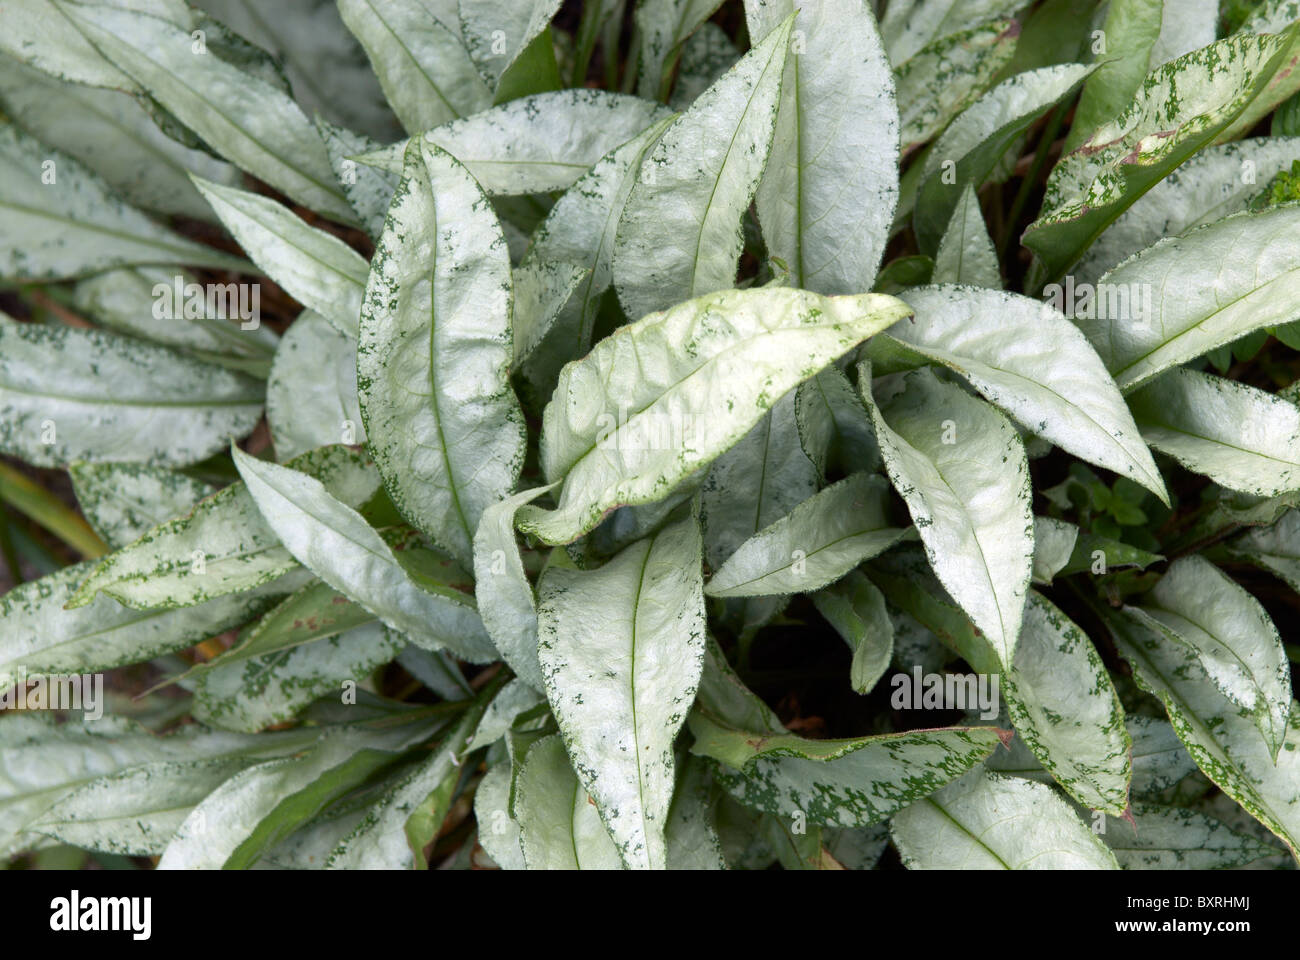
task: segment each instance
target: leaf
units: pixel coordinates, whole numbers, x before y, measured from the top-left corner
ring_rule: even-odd
[[[193,177],[193,181],[226,227],[258,266],[297,300],[324,317],[342,333],[355,337],[363,292],[369,270],[366,261],[334,235],[308,225],[281,204],[267,197]]]
[[[100,591],[120,602],[136,609],[185,606],[263,585],[295,569],[299,565],[262,518],[245,485],[236,482],[197,504],[192,512],[159,525],[130,544],[105,557],[81,585],[71,602],[74,607],[84,606]],[[364,458],[339,446],[310,452],[290,462],[295,469],[317,477],[332,494],[351,504],[364,504],[378,489],[378,477]]]
[[[685,110],[710,86],[715,82],[741,58],[741,53],[726,32],[717,23],[705,22],[682,45],[678,70],[669,104],[673,110]]]
[[[627,314],[634,319],[684,300],[733,286],[743,245],[741,219],[757,189],[772,140],[780,100],[782,77],[793,17],[773,31],[669,126],[642,165],[642,172],[627,201],[615,240],[613,271],[619,300]]]
[[[682,47],[705,23],[721,5],[721,0],[638,0],[635,15],[635,24],[640,36],[637,85],[639,96],[655,99],[665,99],[671,84],[673,70],[682,54]]]
[[[55,467],[74,460],[135,462],[151,466],[185,466],[209,457],[233,438],[249,434],[262,414],[261,386],[253,379],[188,358],[166,348],[101,331],[10,322],[0,315],[0,452],[14,455],[36,466]]]
[[[1126,722],[1133,744],[1131,751],[1132,771],[1131,793],[1137,797],[1154,796],[1174,785],[1196,769],[1196,765],[1184,747],[1172,726],[1163,719],[1144,716],[1129,716]]]
[[[431,649],[446,648],[469,661],[488,662],[496,658],[471,599],[450,587],[434,584],[424,585],[400,563],[390,547],[348,503],[334,497],[318,479],[290,468],[262,462],[232,447],[233,458],[260,513],[290,553],[320,577],[416,643]]]
[[[1300,710],[1293,710],[1281,751],[1275,754],[1259,735],[1258,720],[1253,711],[1240,707],[1226,698],[1202,666],[1196,652],[1183,644],[1173,643],[1152,628],[1150,619],[1132,615],[1131,608],[1108,621],[1118,653],[1128,661],[1140,686],[1162,701],[1173,727],[1201,771],[1251,815],[1281,839],[1295,857],[1300,846]]]
[[[1162,65],[1179,56],[1213,43],[1218,35],[1219,8],[1177,0],[1172,0],[1163,6],[1160,34],[1150,53],[1149,63],[1152,68]]]
[[[694,516],[689,516],[630,546],[596,571],[549,569],[541,581],[538,613],[539,655],[547,695],[582,787],[591,795],[624,863],[635,870],[666,867],[665,834],[674,781],[673,742],[693,699],[702,664],[705,618],[700,534]]]
[[[1224,869],[1246,864],[1277,852],[1274,848],[1246,834],[1235,831],[1222,821],[1197,811],[1180,807],[1141,803],[1133,806],[1131,823],[1108,817],[1102,839],[1111,848],[1122,868],[1152,870],[1197,870]]]
[[[553,489],[554,484],[520,492],[485,508],[473,541],[474,571],[479,611],[489,636],[501,656],[519,678],[536,690],[544,690],[542,673],[537,658],[537,616],[534,595],[521,559],[514,531],[514,518],[519,508]]]
[[[960,780],[898,813],[891,822],[891,835],[908,869],[1118,869],[1115,857],[1067,805],[1045,785],[976,770]]]
[[[127,9],[61,2],[57,5],[97,50],[222,156],[309,207],[334,218],[351,219],[351,211],[333,177],[326,151],[312,123],[283,91],[211,52],[196,57],[190,32],[164,20]]]
[[[95,563],[86,561],[17,587],[0,597],[0,634],[5,638],[0,651],[0,690],[7,690],[30,675],[89,674],[143,661],[199,643],[257,616],[284,595],[302,585],[304,577],[291,575],[233,596],[220,597],[182,609],[141,611],[124,606],[105,596],[71,609],[64,606],[73,600],[78,585],[85,583]]]
[[[484,82],[495,91],[507,70],[536,38],[544,34],[560,6],[560,0],[462,0],[459,7],[464,40]]]
[[[794,0],[748,0],[745,5],[749,34],[755,39],[783,31],[783,20],[798,8],[794,26],[800,41],[785,59],[780,106],[770,153],[755,200],[769,254],[789,265],[791,285],[825,294],[854,293],[870,289],[881,261],[898,197],[898,110],[893,94],[893,76],[871,11],[859,0],[828,0],[800,7]]]
[[[1245,384],[1180,367],[1166,372],[1129,395],[1129,405],[1146,441],[1193,471],[1207,476],[1228,489],[1268,497],[1300,488],[1300,406]]]
[[[716,571],[705,589],[706,595],[723,597],[766,596],[815,591],[841,578],[858,564],[893,545],[904,531],[888,524],[888,486],[882,477],[857,473],[816,494],[739,546]]]
[[[216,491],[210,484],[164,468],[115,463],[95,464],[76,462],[68,467],[79,507],[99,536],[112,548],[119,549],[165,521],[189,512],[200,501]]]
[[[687,755],[675,789],[666,832],[668,866],[672,870],[722,870],[727,869],[714,823],[713,789],[707,762]]]
[[[905,314],[900,302],[879,294],[827,299],[804,291],[770,288],[750,291],[727,291],[696,299],[620,328],[580,361],[566,367],[543,419],[542,464],[548,479],[566,478],[557,509],[547,514],[532,506],[520,510],[519,528],[548,543],[568,542],[595,526],[607,511],[618,505],[654,502],[739,440],[783,394],[865,338]],[[652,361],[657,371],[653,382],[642,374]]]
[[[331,167],[357,219],[372,239],[376,239],[381,235],[386,214],[400,174],[359,163],[353,157],[378,150],[382,146],[379,142],[341,127],[333,126],[317,116],[316,126],[326,148]]]
[[[1016,140],[1043,112],[1065,101],[1096,68],[1079,64],[1060,64],[1023,72],[1001,82],[958,116],[941,135],[925,159],[914,215],[914,226],[921,251],[935,250],[967,183],[976,189],[987,179]]]
[[[798,387],[795,396],[795,411],[800,445],[807,457],[816,465],[819,476],[824,480],[831,465],[838,466],[843,473],[848,474],[861,470],[874,472],[882,464],[870,417],[861,399],[839,367],[828,367]]]
[[[267,417],[277,457],[281,461],[289,460],[317,447],[333,443],[362,444],[366,439],[356,388],[356,342],[336,330],[324,317],[306,310],[287,330],[277,349],[267,386]]]
[[[1055,281],[1120,214],[1191,155],[1220,138],[1265,91],[1273,76],[1284,67],[1289,38],[1281,36],[1249,37],[1238,36],[1220,40],[1154,69],[1141,84],[1132,103],[1118,116],[1098,128],[1081,148],[1063,157],[1050,174],[1039,217],[1026,229],[1022,242],[1039,255],[1046,279]],[[1184,289],[1199,290],[1199,281]]]
[[[906,291],[906,301],[916,310],[915,317],[894,326],[887,333],[924,357],[955,370],[991,402],[999,405],[1030,430],[1075,455],[1134,480],[1168,503],[1164,482],[1119,393],[1103,365],[1071,323],[1049,305],[1010,293],[966,287],[938,286]]]
[[[902,380],[885,388],[877,401],[869,403],[888,474],[908,506],[935,575],[989,641],[1003,666],[1011,665],[1032,568],[1033,526],[1028,468],[1018,433],[999,413],[951,384],[943,384],[928,369],[902,375]]]
[[[471,540],[485,508],[511,492],[524,457],[525,427],[508,379],[513,353],[510,328],[511,288],[510,262],[499,222],[467,170],[452,157],[430,144],[412,141],[403,176],[375,254],[363,306],[357,366],[358,391],[369,444],[394,504],[413,524],[451,552],[466,567],[472,562]]]
[[[365,49],[387,99],[409,133],[418,133],[490,107],[493,95],[480,77],[459,36],[433,16],[420,0],[341,0],[338,12]]]
[[[1048,585],[1068,564],[1074,552],[1079,536],[1079,528],[1070,523],[1043,516],[1034,516],[1034,539],[1035,543],[1032,578],[1034,583]]]
[[[0,278],[11,280],[55,280],[70,279],[125,265],[185,263],[238,271],[247,267],[243,260],[187,239],[155,222],[120,199],[106,182],[69,155],[45,146],[10,123],[0,125],[0,208],[3,212],[3,228],[0,232]]]
[[[478,829],[478,841],[501,870],[526,870],[521,844],[521,834],[518,822],[509,815],[509,801],[511,782],[511,765],[507,762],[502,762],[490,768],[479,783],[474,795],[474,814]]]
[[[1012,668],[1000,678],[1009,714],[1017,732],[1064,790],[1084,806],[1119,816],[1127,809],[1131,770],[1129,752],[1132,743],[1124,725],[1124,710],[1098,653],[1082,630],[1040,594],[1031,590]]]
[[[997,254],[988,233],[973,185],[968,182],[962,192],[962,198],[954,209],[946,230],[938,245],[931,280],[935,284],[952,283],[1000,289],[1002,284]]]
[[[512,101],[430,131],[417,138],[442,149],[460,161],[489,196],[506,196],[566,190],[602,157],[669,114],[663,105],[631,96],[594,89],[576,89],[537,94]],[[363,162],[400,174],[408,140],[359,158]]]
[[[1288,510],[1272,525],[1247,531],[1229,543],[1229,549],[1233,558],[1247,561],[1269,571],[1286,582],[1294,590],[1300,593],[1300,511]]]
[[[618,870],[623,867],[618,848],[569,764],[561,737],[551,736],[537,742],[528,752],[516,781],[514,809],[518,822],[523,861],[528,869]]]
[[[1190,555],[1173,562],[1134,616],[1157,622],[1147,625],[1196,653],[1204,670],[1223,694],[1236,704],[1257,714],[1257,723],[1274,755],[1282,748],[1292,704],[1290,671],[1286,653],[1276,627],[1262,606],[1249,593],[1200,556]]]
[[[586,278],[589,269],[571,262],[533,260],[522,264],[513,271],[514,299],[512,314],[513,366],[517,368],[537,347],[550,331],[569,300]]]
[[[838,582],[811,595],[811,599],[818,611],[835,629],[846,642],[853,654],[850,671],[850,682],[853,689],[862,695],[870,692],[888,668],[894,651],[894,628],[887,611],[884,595],[859,571],[853,570]]]
[[[480,748],[492,745],[510,734],[517,722],[530,722],[527,718],[539,713],[548,714],[544,695],[516,677],[507,682],[488,706],[471,740],[465,749],[466,755]],[[521,714],[527,716],[521,721]]]
[[[923,47],[937,40],[975,27],[990,20],[1009,16],[1024,5],[1023,0],[975,0],[971,2],[955,2],[951,0],[901,0],[889,5],[881,22],[881,35],[892,62],[901,63],[916,55]]]

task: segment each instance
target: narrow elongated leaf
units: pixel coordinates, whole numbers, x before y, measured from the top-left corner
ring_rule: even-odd
[[[741,220],[757,189],[772,140],[781,94],[782,78],[793,16],[758,44],[669,127],[643,163],[645,172],[631,191],[618,229],[614,252],[614,279],[620,301],[629,317],[638,318],[679,301],[733,286],[743,243]]]
[[[496,657],[471,599],[451,588],[422,585],[397,559],[393,551],[353,508],[331,494],[318,479],[293,469],[259,461],[234,447],[231,453],[257,508],[286,549],[309,569],[389,625],[429,649],[446,648],[471,661],[488,662]]]
[[[1265,497],[1300,489],[1300,407],[1257,388],[1197,371],[1178,368],[1167,372],[1132,393],[1128,402],[1146,441],[1194,472],[1204,474],[1228,489]]]
[[[1137,616],[1144,615],[1156,621],[1173,643],[1178,641],[1197,655],[1204,669],[1226,697],[1242,707],[1255,712],[1261,730],[1274,755],[1282,748],[1292,704],[1289,662],[1276,627],[1258,601],[1204,558],[1193,554],[1175,561],[1153,590],[1147,594]]]
[[[506,761],[491,767],[480,782],[474,794],[474,814],[478,829],[478,841],[501,870],[522,870],[527,868],[522,854],[520,823],[510,816],[509,801],[511,790],[511,765]]]
[[[1003,666],[1011,664],[1032,569],[1033,531],[1028,466],[1018,433],[999,413],[953,385],[940,382],[927,368],[906,374],[870,405],[888,474],[908,506],[935,574],[989,641]]]
[[[357,370],[359,398],[371,448],[396,507],[417,527],[445,547],[467,568],[472,561],[471,541],[484,509],[512,491],[524,455],[524,428],[519,406],[507,379],[513,356],[510,327],[511,293],[510,261],[498,220],[466,168],[437,147],[414,140],[408,152],[405,171],[374,258],[363,306]]]
[[[1102,838],[1124,869],[1168,870],[1174,869],[1195,870],[1223,869],[1243,865],[1278,852],[1275,848],[1248,835],[1234,830],[1222,821],[1203,813],[1185,808],[1146,803],[1134,804],[1131,823],[1108,816]]]
[[[905,314],[902,303],[884,295],[826,298],[802,291],[771,288],[751,291],[730,291],[699,298],[619,329],[582,360],[565,368],[543,421],[542,464],[549,479],[566,477],[557,512],[545,513],[532,506],[521,509],[519,527],[549,543],[568,542],[595,526],[605,512],[618,505],[654,502],[740,439],[782,395],[857,343]],[[652,361],[658,371],[652,380],[643,374]]]
[[[1251,815],[1281,839],[1295,857],[1300,849],[1300,710],[1293,709],[1282,748],[1276,755],[1260,735],[1255,713],[1228,700],[1202,666],[1194,649],[1171,641],[1151,626],[1150,620],[1127,612],[1109,621],[1118,652],[1129,662],[1141,687],[1160,699],[1176,732],[1200,770]]]
[[[104,558],[84,582],[71,602],[74,607],[87,604],[100,590],[119,602],[138,609],[192,605],[217,596],[243,591],[272,581],[298,566],[296,560],[280,543],[273,529],[265,523],[245,485],[236,483],[200,502],[191,513],[164,523]],[[291,462],[294,468],[319,479],[333,495],[350,504],[361,505],[378,489],[378,476],[364,458],[339,446],[311,452]]]
[[[752,537],[731,554],[709,581],[705,593],[720,597],[765,596],[814,591],[839,579],[864,560],[890,547],[905,531],[888,525],[888,485],[882,477],[858,473],[824,490],[800,504],[792,512]]]
[[[551,735],[529,748],[516,781],[514,805],[524,863],[528,869],[563,869],[614,870],[623,868],[619,850],[582,785],[570,766],[562,737]]]
[[[340,188],[336,185],[324,146],[312,123],[281,89],[225,60],[212,51],[196,57],[189,31],[147,14],[106,6],[59,2],[59,7],[97,50],[226,159],[280,189],[303,204],[331,216],[348,220],[353,217]]]
[[[900,0],[889,5],[881,22],[881,34],[892,62],[899,64],[916,55],[922,48],[938,39],[967,30],[993,19],[1010,16],[1024,5],[1023,0],[975,0],[971,2],[956,2],[952,0]]]
[[[1079,528],[1067,522],[1037,515],[1034,519],[1034,534],[1035,546],[1032,578],[1035,583],[1050,584],[1053,578],[1065,568],[1074,552],[1079,535]]]
[[[111,548],[118,549],[134,541],[151,529],[170,519],[186,514],[201,500],[216,491],[210,484],[164,468],[115,463],[95,464],[79,462],[70,465],[69,470],[78,504],[95,531]]]
[[[267,418],[279,461],[288,460],[317,447],[334,443],[361,444],[366,440],[356,388],[356,342],[336,330],[326,319],[311,311],[305,311],[290,327],[279,344],[267,386]]]
[[[420,0],[339,0],[339,11],[348,27],[363,45],[387,98],[408,133],[418,133],[490,107],[492,99],[491,90],[485,85],[459,36],[433,16]]]
[[[978,770],[897,814],[891,822],[891,834],[905,865],[911,869],[1119,869],[1113,854],[1065,802],[1044,785]]]
[[[687,40],[682,46],[678,72],[669,104],[674,110],[683,110],[689,107],[700,95],[739,60],[742,54],[725,31],[717,23],[705,22]]]
[[[1231,541],[1230,547],[1233,557],[1251,562],[1271,572],[1289,584],[1293,590],[1300,592],[1300,511],[1292,509],[1286,512],[1272,525],[1251,530]]]
[[[492,90],[496,90],[504,74],[536,38],[542,35],[560,7],[560,0],[465,0],[459,3],[461,27],[466,46],[483,79]]]
[[[258,266],[297,300],[321,315],[344,334],[356,336],[362,297],[368,273],[368,265],[362,257],[333,235],[308,225],[281,204],[267,197],[193,177],[193,181],[226,227]]]
[[[757,40],[784,28],[783,20],[797,9],[794,26],[801,41],[786,58],[776,133],[755,201],[769,253],[789,265],[791,285],[826,294],[854,293],[871,288],[886,243],[898,195],[897,155],[894,151],[899,139],[899,117],[893,94],[893,76],[871,11],[858,0],[830,0],[802,6],[791,0],[748,0],[745,6],[750,36]]]
[[[1004,409],[1023,425],[1068,452],[1139,482],[1167,502],[1165,485],[1127,407],[1100,360],[1074,326],[1050,306],[1016,294],[965,287],[939,286],[906,291],[906,300],[916,311],[915,317],[899,323],[887,333],[928,359],[944,364],[968,380],[984,396]]]
[[[721,5],[721,0],[638,0],[635,16],[635,22],[640,36],[637,87],[640,96],[661,100],[666,96],[672,79],[672,72],[682,53],[683,45]]]
[[[837,465],[846,475],[858,471],[874,471],[882,464],[869,414],[861,399],[839,367],[828,367],[820,373],[800,386],[795,394],[795,413],[801,448],[817,468],[819,476],[824,479],[830,466]]]
[[[666,833],[668,866],[672,870],[726,870],[719,837],[716,833],[712,782],[707,762],[686,755],[674,794]]]
[[[700,535],[695,517],[688,516],[624,550],[598,570],[586,572],[552,568],[541,581],[538,615],[539,655],[547,694],[580,782],[593,799],[624,863],[631,868],[665,868],[667,856],[665,834],[674,781],[673,741],[691,705],[702,667],[705,619]]]
[[[586,278],[587,269],[577,264],[563,261],[538,261],[534,259],[519,266],[513,272],[514,300],[512,313],[513,365],[516,369],[536,348],[551,330],[559,315]]]
[[[354,157],[371,152],[382,147],[379,142],[341,127],[333,126],[317,116],[316,126],[325,145],[331,166],[352,210],[367,233],[375,240],[380,236],[391,199],[400,177],[400,170],[396,173],[358,162]]]
[[[931,279],[934,284],[953,283],[1000,289],[1002,284],[997,255],[988,233],[973,184],[968,183],[963,189],[960,202],[954,207],[951,218],[937,249]]]
[[[132,462],[155,466],[186,466],[210,456],[229,442],[250,432],[262,414],[262,389],[257,380],[194,360],[166,348],[101,331],[10,322],[0,314],[0,450],[38,466],[58,466],[74,460]]]
[[[836,583],[810,596],[819,613],[836,629],[853,653],[850,671],[850,683],[855,691],[864,694],[870,692],[889,666],[894,650],[894,629],[887,610],[884,595],[859,571],[855,570]]]

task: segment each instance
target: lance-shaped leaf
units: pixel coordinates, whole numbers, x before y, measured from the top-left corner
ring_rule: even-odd
[[[510,260],[500,225],[488,202],[465,167],[439,148],[417,140],[409,147],[405,171],[373,260],[363,308],[357,367],[358,390],[369,443],[395,506],[415,525],[469,567],[472,538],[484,509],[512,491],[524,456],[524,427],[518,403],[507,380],[513,356],[510,327],[511,289]]]
[[[1140,197],[1097,238],[1072,271],[1078,282],[1091,282],[1132,255],[1168,236],[1174,236],[1246,209],[1253,198],[1278,174],[1300,158],[1300,137],[1266,137],[1205,147]]]
[[[534,744],[528,751],[515,783],[514,805],[523,857],[527,869],[614,870],[623,868],[618,847],[569,763],[561,736],[550,736]]]
[[[924,161],[923,178],[916,200],[914,226],[921,249],[927,251],[935,250],[967,183],[978,189],[1016,140],[1043,112],[1064,101],[1096,67],[1077,64],[1060,64],[1023,72],[1001,82],[955,119],[939,138]]]
[[[521,834],[518,822],[511,817],[509,803],[512,779],[512,771],[510,762],[501,762],[490,768],[479,783],[474,795],[474,815],[478,830],[478,842],[501,870],[526,870],[521,844]],[[562,743],[559,748],[563,757]]]
[[[1247,561],[1269,571],[1289,584],[1293,589],[1300,593],[1300,511],[1292,509],[1287,511],[1272,525],[1251,530],[1231,541],[1229,547],[1232,556],[1236,559]]]
[[[936,576],[992,645],[1000,663],[1010,666],[1032,571],[1033,523],[1028,465],[1018,433],[996,410],[951,384],[941,383],[927,367],[902,376],[870,405],[887,471],[906,502]],[[870,380],[863,370],[863,386]]]
[[[68,467],[79,507],[96,532],[111,548],[118,549],[134,541],[151,529],[170,519],[185,515],[201,500],[215,492],[215,488],[207,483],[165,468],[116,463],[94,464],[78,462]]]
[[[926,359],[943,364],[967,379],[986,398],[1005,409],[1021,424],[1070,453],[1124,475],[1168,500],[1163,480],[1119,392],[1102,363],[1073,324],[1051,306],[1013,293],[967,287],[939,286],[906,291],[906,300],[916,311],[915,317],[899,323],[887,333]]]
[[[238,258],[187,239],[150,219],[117,196],[106,182],[74,158],[44,145],[9,123],[0,126],[0,211],[4,217],[0,235],[0,279],[51,280],[74,278],[125,265],[185,263],[229,270],[243,270],[248,265]]]
[[[1002,284],[997,254],[988,233],[973,184],[967,183],[963,190],[960,202],[955,206],[936,253],[931,278],[932,283],[952,283],[1000,289]]]
[[[635,13],[635,22],[639,35],[637,91],[641,96],[653,99],[665,99],[672,81],[673,70],[682,54],[682,46],[708,20],[721,4],[721,0],[638,0]]]
[[[503,76],[535,39],[542,35],[560,7],[561,0],[466,0],[459,5],[461,28],[465,44],[484,82],[495,91]]]
[[[418,133],[490,107],[493,94],[480,77],[459,36],[441,22],[418,0],[339,0],[339,11],[344,21],[364,47],[386,97],[408,133]]]
[[[1120,214],[1191,155],[1219,138],[1268,87],[1270,80],[1286,63],[1289,36],[1234,36],[1193,51],[1151,71],[1138,89],[1134,100],[1123,113],[1098,128],[1083,146],[1062,158],[1049,177],[1039,217],[1027,228],[1022,242],[1041,257],[1046,280],[1056,280]],[[1179,292],[1210,289],[1200,282],[1188,283],[1184,275]],[[1238,263],[1254,262],[1244,250]],[[1229,304],[1235,298],[1221,291]]]
[[[1074,553],[1079,536],[1079,528],[1073,524],[1045,516],[1035,516],[1034,521],[1034,537],[1035,543],[1032,578],[1035,583],[1050,584],[1053,578],[1066,567]]]
[[[1060,796],[1043,784],[992,774],[979,769],[899,813],[891,821],[891,834],[905,866],[911,869],[1067,869],[1074,870],[1119,869],[1113,854]]]
[[[696,519],[690,515],[633,544],[595,571],[550,568],[541,581],[538,614],[539,658],[547,694],[580,782],[593,799],[624,863],[631,868],[663,869],[666,865],[665,831],[674,783],[673,743],[693,700],[702,665],[705,617],[701,567],[701,541]]]
[[[749,291],[728,291],[698,298],[623,327],[597,345],[587,357],[566,367],[543,421],[542,464],[549,479],[566,478],[557,510],[548,513],[531,506],[520,510],[520,528],[550,543],[568,542],[595,526],[606,512],[619,505],[654,502],[738,441],[782,395],[867,337],[906,314],[906,307],[894,298],[873,294],[827,298],[803,291],[769,288]]]
[[[686,756],[675,789],[666,833],[669,870],[727,870],[715,824],[714,801],[709,764],[702,759]]]
[[[892,62],[899,64],[914,56],[924,47],[942,38],[968,30],[990,20],[1008,17],[1024,6],[1023,0],[975,0],[971,2],[955,2],[951,0],[899,0],[889,5],[881,22],[880,31]]]
[[[543,690],[542,673],[537,658],[537,619],[535,599],[520,556],[514,529],[515,515],[519,508],[553,489],[553,485],[522,491],[488,507],[481,518],[473,542],[475,586],[479,610],[488,633],[501,656],[518,677],[538,691]]]
[[[286,332],[277,349],[267,386],[266,409],[277,459],[285,461],[317,447],[334,443],[361,444],[366,440],[356,388],[356,341],[338,332],[325,318],[311,311],[304,311]]]
[[[133,462],[156,466],[186,466],[210,456],[234,438],[250,433],[262,413],[262,388],[257,380],[186,357],[172,350],[102,331],[12,322],[0,315],[0,450],[38,466],[55,467],[75,460]]]
[[[882,464],[869,414],[860,397],[839,367],[828,367],[820,373],[800,386],[795,394],[795,414],[801,448],[817,468],[819,476],[824,479],[830,466],[835,463],[846,475],[858,471],[875,471]]]
[[[1120,701],[1098,653],[1087,636],[1054,605],[1031,590],[1012,668],[1000,678],[1010,718],[1021,738],[1067,792],[1085,806],[1121,816],[1127,807],[1131,771],[1129,753],[1131,745]]]
[[[270,198],[192,176],[193,181],[226,227],[257,265],[299,302],[323,316],[342,333],[355,337],[362,298],[369,270],[367,262],[346,244],[330,233],[308,225],[284,206]]]
[[[373,139],[333,125],[317,116],[316,125],[327,151],[332,169],[358,221],[374,240],[381,235],[386,214],[394,191],[400,177],[400,169],[397,173],[360,163],[353,157],[382,148],[381,144]]]
[[[1243,865],[1279,852],[1276,848],[1245,833],[1234,830],[1221,820],[1192,809],[1151,803],[1139,803],[1133,805],[1130,822],[1108,816],[1102,838],[1123,869],[1168,870],[1201,870],[1224,869]]]
[[[586,278],[589,269],[575,263],[560,261],[541,261],[532,259],[516,268],[513,274],[514,300],[512,313],[513,365],[516,369],[537,347],[549,333],[560,314]]]
[[[292,575],[242,593],[175,610],[138,610],[123,606],[107,596],[70,610],[65,608],[93,568],[93,562],[85,562],[22,585],[0,598],[0,688],[5,690],[28,675],[93,673],[154,658],[192,645],[252,619],[273,605],[279,598],[303,585],[306,574]]]
[[[810,596],[819,613],[837,630],[852,652],[850,683],[855,691],[864,694],[870,692],[889,666],[894,650],[894,630],[882,592],[859,571],[854,570],[838,582]]]
[[[1193,471],[1207,476],[1226,488],[1266,498],[1300,488],[1300,406],[1248,385],[1181,367],[1168,371],[1130,394],[1129,405],[1146,441]]]
[[[1019,24],[1013,20],[999,19],[936,39],[900,64],[894,72],[900,122],[901,151],[905,154],[929,140],[983,94],[1014,53],[1020,32]]]
[[[352,212],[334,178],[323,143],[312,123],[282,89],[224,59],[208,48],[202,56],[193,52],[194,41],[187,29],[148,14],[109,6],[60,2],[58,6],[95,48],[219,154],[307,206],[338,219],[352,220]]]
[[[1257,723],[1274,755],[1283,746],[1292,705],[1290,670],[1286,652],[1275,625],[1257,600],[1203,557],[1192,555],[1176,560],[1133,615],[1157,621],[1151,627],[1195,653],[1205,671],[1228,699],[1257,715]]]
[[[246,487],[237,482],[202,501],[187,515],[167,521],[103,559],[70,601],[74,607],[86,605],[100,590],[123,604],[140,609],[193,605],[209,598],[256,588],[292,570],[299,565],[262,518]],[[292,461],[292,467],[318,478],[333,495],[352,505],[364,504],[378,489],[378,479],[372,466],[362,457],[340,446],[311,452]]]
[[[431,649],[447,648],[468,661],[489,662],[496,656],[471,599],[453,588],[432,582],[422,582],[418,569],[410,570],[398,561],[393,550],[363,517],[311,475],[258,460],[233,447],[231,453],[258,510],[287,550],[307,568],[416,643]]]
[[[1171,639],[1156,628],[1151,618],[1133,614],[1130,609],[1108,620],[1118,652],[1128,661],[1140,686],[1161,700],[1172,725],[1198,767],[1247,812],[1285,842],[1293,856],[1300,857],[1300,710],[1293,709],[1281,751],[1275,753],[1259,734],[1257,714],[1228,700],[1201,664],[1196,651]]]
[[[793,28],[799,39],[785,60],[776,133],[756,197],[757,209],[769,255],[779,258],[790,268],[790,285],[831,295],[871,289],[886,243],[898,195],[898,162],[899,120],[892,75],[871,10],[858,0],[829,0],[801,6],[794,0],[749,0],[745,5],[749,34],[756,40],[784,29],[783,19],[798,9]]]
[[[841,578],[860,563],[890,547],[905,531],[889,524],[888,485],[883,477],[857,473],[809,498],[785,516],[741,544],[715,572],[706,589],[707,595],[723,597],[767,596],[814,591]]]
[[[427,132],[420,138],[448,152],[468,168],[471,175],[488,195],[513,195],[566,190],[603,156],[670,114],[664,105],[627,95],[592,89],[575,89],[527,96]],[[400,174],[408,140],[357,159]]]
[[[725,31],[717,23],[705,22],[690,36],[682,47],[677,76],[668,104],[675,110],[686,109],[711,85],[740,59],[742,54]]]
[[[758,44],[668,128],[642,164],[642,174],[630,193],[616,236],[613,269],[619,299],[629,317],[638,318],[682,300],[733,286],[743,243],[741,220],[757,189],[772,140],[781,93],[782,77],[793,20],[792,16]]]

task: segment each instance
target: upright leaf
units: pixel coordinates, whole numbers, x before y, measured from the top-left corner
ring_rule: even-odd
[[[282,462],[315,448],[333,443],[362,444],[366,440],[356,388],[356,342],[341,333],[320,315],[305,310],[285,333],[276,352],[267,386],[267,417],[277,457]]]

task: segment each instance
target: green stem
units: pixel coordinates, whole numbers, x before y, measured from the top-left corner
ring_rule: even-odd
[[[33,520],[88,559],[93,559],[108,553],[108,548],[80,515],[22,473],[5,463],[0,463],[0,501],[4,501]]]
[[[13,586],[21,585],[24,581],[19,561],[10,532],[10,521],[4,503],[0,500],[0,555],[3,559],[10,576]]]

